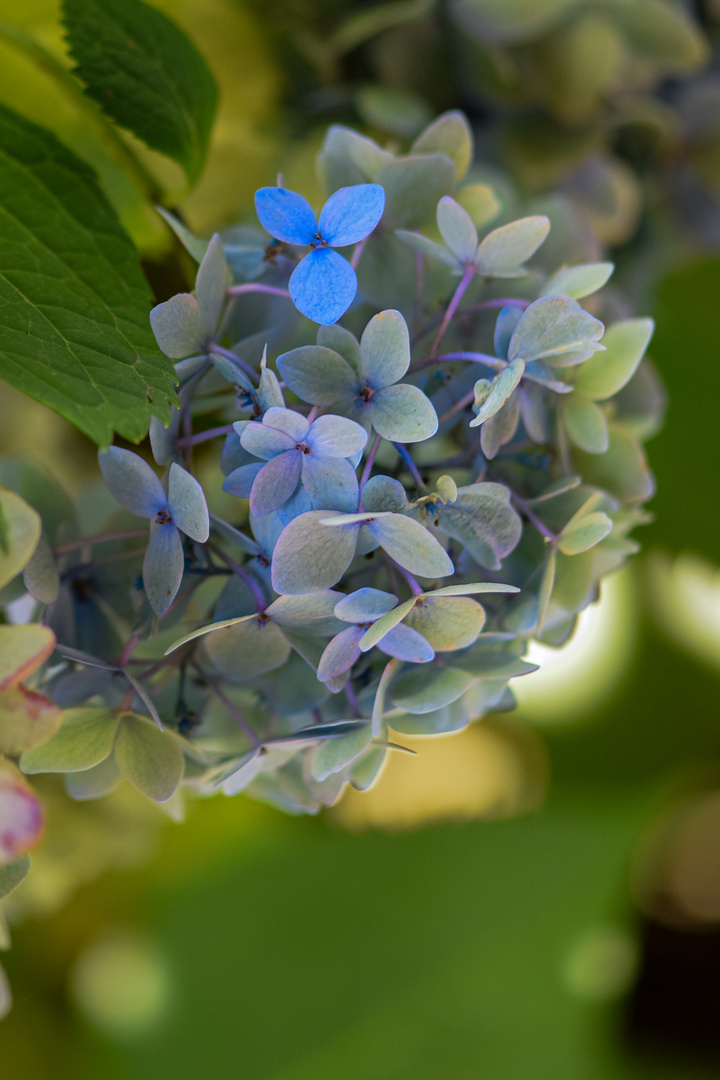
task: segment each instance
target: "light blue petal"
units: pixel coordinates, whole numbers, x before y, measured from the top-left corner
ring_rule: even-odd
[[[228,475],[221,488],[228,494],[249,499],[253,483],[258,473],[264,466],[263,462],[259,462],[238,467]]]
[[[397,605],[398,601],[394,595],[384,591],[369,587],[364,587],[344,597],[335,604],[334,613],[341,621],[357,623],[372,622],[379,618]]]
[[[153,518],[159,511],[167,508],[167,500],[161,482],[151,467],[138,455],[119,447],[111,446],[108,450],[99,452],[98,459],[103,478],[112,495],[123,508],[140,517]]]
[[[249,421],[240,421],[235,423],[235,430],[227,436],[221,455],[220,466],[222,471],[226,476],[241,466],[254,463],[254,456],[248,453],[242,446],[240,439],[240,435]]]
[[[355,626],[351,626],[337,634],[329,643],[322,654],[317,671],[318,678],[322,681],[336,677],[349,670],[358,658],[362,655],[358,643],[364,632],[362,628]]]
[[[302,486],[298,486],[295,492],[292,496],[277,512],[277,516],[284,527],[297,517],[305,513],[310,512],[313,508],[310,498],[307,494]]]
[[[494,346],[496,356],[501,359],[507,359],[510,341],[515,329],[523,314],[522,310],[514,307],[506,307],[501,310],[498,316],[494,333]]]
[[[388,386],[396,382],[405,374],[409,366],[411,357],[409,335],[407,325],[401,313],[391,308],[377,314],[368,322],[362,335],[360,346],[362,370],[369,386],[375,389]]]
[[[278,455],[266,463],[259,472],[253,484],[250,499],[250,510],[256,516],[263,516],[276,510],[286,502],[294,492],[299,478],[302,454],[294,449]]]
[[[273,406],[267,409],[263,417],[263,424],[283,432],[296,442],[304,440],[308,433],[310,426],[306,418],[299,413],[286,408]]]
[[[380,221],[384,210],[385,196],[383,188],[376,184],[363,184],[342,188],[335,192],[327,201],[321,213],[319,221],[319,230],[323,238],[330,246],[341,247],[357,243],[371,233]]]
[[[155,613],[162,614],[168,609],[177,594],[183,574],[184,560],[181,540],[177,529],[172,523],[158,526],[152,537],[146,552],[143,565],[143,583],[149,604]]]
[[[316,509],[329,509],[350,513],[357,511],[358,495],[358,482],[356,474],[349,462],[342,458],[313,453],[307,455],[299,453],[302,463],[302,482]]]
[[[403,624],[399,624],[388,632],[378,644],[378,648],[388,655],[408,662],[419,663],[427,663],[435,656],[433,648],[423,636],[411,628]]]
[[[349,458],[361,452],[367,443],[367,433],[365,429],[350,419],[330,414],[326,414],[314,421],[307,435],[307,442],[313,451],[326,455]]]
[[[164,354],[173,359],[181,359],[189,357],[196,353],[203,353],[208,340],[208,333],[199,304],[193,295],[181,293],[153,308],[150,313],[150,321],[153,332],[159,347]]]
[[[354,299],[357,289],[357,278],[349,262],[328,248],[319,248],[310,252],[295,268],[289,282],[290,295],[298,310],[313,321],[325,325],[333,324],[347,309]]]
[[[219,235],[215,234],[211,240],[197,273],[195,294],[209,339],[214,336],[221,311],[224,304],[228,273],[222,241]]]
[[[373,426],[379,435],[390,441],[406,443],[423,441],[434,435],[438,427],[438,418],[432,403],[418,387],[410,384],[400,384],[383,388],[375,392],[369,402],[370,415]]]
[[[275,238],[289,244],[308,245],[312,243],[318,230],[315,216],[308,202],[301,196],[284,188],[266,187],[257,191],[255,195],[255,206],[259,220],[268,233]]]
[[[295,449],[296,440],[280,429],[256,422],[249,422],[240,435],[241,444],[245,450],[266,461],[286,451]]]
[[[201,486],[193,476],[175,462],[170,467],[168,489],[168,507],[174,523],[181,531],[194,540],[203,543],[209,538],[209,516],[205,497]]]
[[[353,559],[357,540],[357,526],[352,524],[345,527],[328,528],[321,523],[328,516],[325,509],[304,514],[296,518],[283,530],[275,546],[272,563],[272,581],[275,591],[281,594],[299,595],[331,588],[343,575]]]
[[[344,406],[353,402],[362,385],[357,374],[342,357],[329,348],[314,346],[305,346],[287,352],[277,358],[277,368],[286,384],[301,400],[314,404],[327,406],[339,402]]]
[[[429,530],[413,519],[396,513],[391,513],[371,519],[367,526],[380,543],[384,550],[404,568],[414,574],[429,578],[442,577],[452,574],[454,569],[451,559]]]

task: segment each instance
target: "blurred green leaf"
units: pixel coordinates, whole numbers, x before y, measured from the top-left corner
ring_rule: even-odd
[[[568,435],[572,443],[588,453],[595,454],[602,454],[608,449],[609,441],[607,424],[604,413],[596,404],[583,394],[576,391],[571,394],[562,396],[559,401],[559,412]]]
[[[0,211],[3,221],[0,238],[3,265],[0,293],[4,298],[0,352],[0,375],[17,388],[63,415],[101,445],[110,442],[114,429],[133,441],[145,436],[151,412],[165,420],[175,399],[173,365],[158,352],[147,321],[152,296],[139,268],[134,247],[99,188],[93,173],[48,132],[0,105]]]
[[[85,85],[88,93],[113,120],[155,149],[181,164],[191,184],[198,179],[204,163],[217,105],[217,86],[204,60],[184,33],[165,15],[139,0],[63,0],[63,15],[71,56],[76,62],[75,74]]]
[[[105,760],[112,751],[119,722],[118,714],[106,708],[88,707],[66,710],[60,728],[50,739],[38,746],[24,752],[20,759],[20,768],[27,774],[47,772],[64,772],[89,769]]]
[[[122,776],[144,794],[155,801],[164,802],[174,793],[182,777],[184,760],[182,751],[177,743],[167,734],[162,732],[149,720],[127,713],[121,720],[115,743],[115,761]]]
[[[40,517],[22,498],[11,491],[0,489],[0,510],[3,522],[3,541],[0,551],[0,589],[18,574],[29,561],[38,543],[42,527]]]
[[[575,555],[586,551],[593,547],[609,534],[613,526],[611,519],[602,511],[594,511],[574,523],[568,528],[564,529],[558,541],[558,548],[564,555]]]
[[[8,895],[24,879],[28,872],[30,867],[30,860],[28,854],[23,854],[11,862],[0,866],[0,899]]]

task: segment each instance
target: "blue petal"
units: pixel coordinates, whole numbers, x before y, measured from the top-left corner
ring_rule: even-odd
[[[351,626],[337,634],[329,643],[321,656],[317,671],[318,680],[324,681],[338,676],[349,670],[358,658],[362,655],[358,643],[365,631],[362,627]]]
[[[320,215],[319,230],[326,242],[333,247],[340,247],[357,243],[371,233],[382,217],[385,203],[385,193],[382,187],[376,184],[362,184],[343,188],[335,192],[327,201]]]
[[[354,271],[347,260],[329,248],[317,248],[308,254],[296,267],[289,281],[289,289],[292,300],[299,311],[315,322],[324,325],[331,325],[347,310],[355,296],[357,289],[357,279]]]
[[[209,536],[209,516],[205,497],[201,486],[193,476],[173,461],[170,467],[168,489],[168,505],[174,524],[184,533],[192,539],[202,543],[206,542]]]
[[[250,509],[254,516],[263,516],[272,512],[282,506],[293,493],[299,479],[302,455],[300,451],[292,450],[278,455],[265,464],[258,474],[253,484],[250,499]]]
[[[181,540],[177,528],[172,524],[159,525],[152,536],[144,558],[143,571],[143,585],[150,605],[154,612],[161,614],[167,610],[177,594],[183,574],[184,560]]]
[[[225,480],[222,486],[223,491],[231,495],[240,497],[249,498],[251,493],[253,483],[260,469],[264,467],[264,463],[258,462],[238,467],[229,474]]]
[[[266,410],[262,420],[263,425],[282,431],[297,442],[302,441],[307,436],[310,426],[306,417],[292,410],[282,407],[272,406]]]
[[[290,244],[308,245],[312,243],[318,230],[315,216],[308,202],[301,196],[284,188],[272,187],[265,187],[255,193],[255,206],[258,217],[263,226],[270,235],[277,239]]]
[[[415,663],[423,663],[431,661],[435,655],[433,649],[427,640],[418,632],[407,626],[400,624],[391,629],[378,644],[378,648],[386,654],[404,661]]]
[[[507,359],[510,340],[517,325],[523,313],[520,309],[513,307],[505,307],[499,313],[494,333],[494,344],[496,356],[501,359]]]
[[[167,499],[162,484],[153,470],[139,455],[112,445],[108,450],[99,452],[98,459],[104,481],[111,493],[120,505],[131,513],[141,517],[152,518],[160,511],[167,508]]]

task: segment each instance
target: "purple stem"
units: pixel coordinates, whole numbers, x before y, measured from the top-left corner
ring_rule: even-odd
[[[80,549],[88,545],[92,545],[113,542],[126,539],[133,539],[147,536],[147,529],[144,529],[98,535],[86,538],[82,538],[64,545],[54,548],[54,554],[57,556],[76,550]]]
[[[414,596],[422,595],[424,591],[414,576],[385,552],[382,553],[389,562],[403,577],[409,586]]]
[[[512,500],[520,511],[527,519],[541,534],[544,538],[550,542],[555,542],[556,536],[537,516],[524,500],[516,494],[514,492],[511,497]]]
[[[453,352],[434,357],[428,357],[423,360],[419,361],[410,368],[408,373],[410,374],[442,362],[468,361],[482,364],[496,371],[501,371],[507,366],[507,362],[486,354],[471,352]]]
[[[256,371],[245,361],[230,350],[224,348],[213,342],[209,346],[208,350],[210,354],[215,353],[227,359],[236,364],[252,380],[257,381],[258,375]]]
[[[359,262],[368,238],[366,237],[356,244],[350,260],[350,264],[353,269],[357,268]]]
[[[405,445],[399,442],[393,442],[393,445],[398,452],[401,458],[405,464],[415,483],[418,491],[424,490],[426,486],[410,454]]]
[[[496,309],[501,309],[507,307],[515,307],[524,310],[531,305],[531,301],[517,298],[504,298],[500,299],[495,299],[482,302],[469,306],[463,311],[468,312]]]
[[[188,437],[182,437],[176,441],[178,446],[182,447],[188,445],[193,445],[210,440],[221,435],[225,435],[231,433],[234,429],[232,425],[222,425],[196,434]]]
[[[449,409],[439,418],[439,426],[441,426],[449,419],[457,413],[463,410],[474,401],[475,394],[473,389],[465,395]]]
[[[246,284],[231,286],[227,289],[227,294],[231,296],[236,296],[248,293],[262,293],[290,298],[290,294],[288,290],[283,288],[255,283]]]
[[[253,594],[255,600],[257,613],[263,613],[268,605],[261,587],[253,575],[224,552],[219,546],[212,542],[207,542],[207,546],[215,554],[224,561],[229,568],[247,584]]]
[[[437,355],[441,341],[454,314],[459,304],[475,273],[475,269],[474,265],[469,265],[465,270],[460,282],[457,287],[449,303],[446,311],[438,330],[431,349],[431,356]]]
[[[358,512],[362,512],[362,492],[370,477],[377,451],[381,441],[381,436],[377,435],[370,449],[361,477],[359,485],[359,491]]]

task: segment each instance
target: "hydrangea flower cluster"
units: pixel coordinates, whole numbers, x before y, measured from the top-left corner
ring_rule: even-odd
[[[154,800],[180,799],[179,789],[206,795],[243,791],[295,813],[314,812],[337,799],[346,784],[365,790],[406,735],[449,733],[514,704],[510,681],[535,670],[523,657],[534,638],[560,647],[572,634],[580,611],[598,597],[601,580],[637,549],[632,533],[654,488],[642,445],[661,421],[663,395],[645,352],[653,328],[649,320],[623,317],[606,283],[613,269],[555,206],[554,219],[507,206],[501,194],[471,175],[472,137],[462,116],[447,113],[422,134],[421,150],[398,156],[344,127],[328,131],[319,166],[331,195],[317,218],[304,198],[279,186],[257,192],[257,258],[237,260],[219,234],[205,247],[194,290],[157,306],[150,316],[159,347],[176,362],[180,403],[168,428],[150,426],[150,453],[112,447],[100,453],[100,470],[117,507],[100,533],[83,536],[70,500],[35,498],[45,529],[12,599],[30,591],[45,636],[29,690],[43,695],[45,721],[34,732],[21,724],[1,749],[17,762],[16,790],[24,774],[60,771],[73,798],[98,798],[126,779]],[[23,490],[43,492],[39,479]]]

